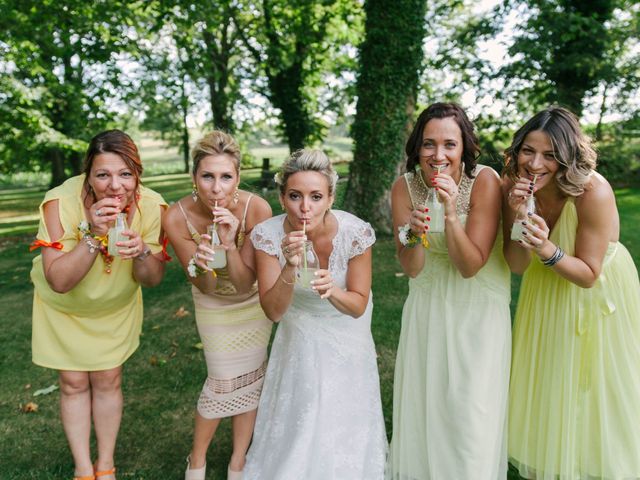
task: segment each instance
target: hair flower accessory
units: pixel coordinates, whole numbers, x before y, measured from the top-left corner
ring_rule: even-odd
[[[278,185],[282,185],[282,174],[281,172],[277,172],[274,176],[273,178],[275,183]]]

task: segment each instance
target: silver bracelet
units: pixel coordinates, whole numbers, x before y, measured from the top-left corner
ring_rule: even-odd
[[[559,246],[558,245],[553,255],[547,259],[542,261],[543,265],[550,267],[555,265],[556,264],[562,259],[565,254],[564,250]]]
[[[93,241],[93,237],[89,234],[84,234],[82,238],[87,245],[88,245],[89,251],[92,254],[96,252],[96,250],[100,250],[100,246],[94,243]]]

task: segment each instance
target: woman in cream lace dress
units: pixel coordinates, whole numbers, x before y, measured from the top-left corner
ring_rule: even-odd
[[[286,212],[256,226],[250,236],[255,248],[261,302],[269,318],[279,323],[272,348],[252,444],[245,469],[245,480],[379,480],[383,478],[386,449],[375,349],[370,330],[372,305],[371,292],[371,248],[376,238],[369,224],[346,212],[330,209],[334,197],[336,176],[326,156],[320,151],[304,150],[293,154],[283,167],[280,183],[280,198]],[[296,279],[296,272],[305,272],[313,258],[303,255],[305,240],[312,245],[319,259],[319,266],[312,284],[302,275]]]

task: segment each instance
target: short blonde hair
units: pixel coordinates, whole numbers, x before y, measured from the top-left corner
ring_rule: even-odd
[[[192,162],[192,174],[196,174],[201,160],[206,157],[212,155],[219,155],[226,154],[233,158],[236,171],[239,175],[240,167],[241,154],[239,145],[233,137],[225,132],[217,130],[214,130],[197,141],[191,152]]]
[[[505,151],[505,172],[514,182],[518,176],[517,156],[527,135],[533,131],[542,131],[548,135],[554,148],[555,158],[559,165],[555,178],[558,187],[565,195],[575,197],[584,193],[584,188],[596,166],[597,155],[588,136],[582,132],[577,117],[567,109],[557,106],[551,106],[537,114],[525,123],[514,135],[512,143]]]
[[[275,180],[279,187],[281,195],[285,193],[288,179],[293,174],[304,171],[314,171],[320,173],[328,180],[329,194],[334,197],[338,176],[326,154],[320,150],[316,149],[302,149],[293,152],[283,164],[279,173],[276,175]]]

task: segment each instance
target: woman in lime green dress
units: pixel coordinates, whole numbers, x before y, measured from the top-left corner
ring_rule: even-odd
[[[525,478],[586,480],[590,479],[627,480],[640,478],[640,287],[637,270],[629,253],[619,241],[619,219],[612,187],[595,171],[596,155],[573,113],[559,107],[550,107],[531,118],[514,136],[512,144],[506,151],[506,176],[503,187],[505,236],[509,235],[513,224],[523,226],[523,234],[503,244],[505,256],[513,272],[524,275],[514,324],[514,341],[509,406],[509,454],[511,462]],[[532,196],[535,200],[535,214],[524,211]]]
[[[143,315],[141,285],[151,286],[160,282],[164,272],[161,232],[161,212],[166,206],[160,195],[140,185],[142,167],[136,146],[129,136],[117,129],[101,133],[91,140],[86,156],[84,173],[47,192],[40,208],[40,226],[34,248],[42,247],[42,253],[34,259],[31,277],[34,284],[32,354],[34,364],[59,370],[62,424],[75,462],[75,478],[87,480],[115,480],[114,452],[123,406],[121,383],[122,365],[138,347]],[[107,249],[110,231],[119,213],[125,213],[128,226],[114,246],[118,253]],[[96,435],[98,455],[93,465],[90,454],[90,438],[92,423]]]

